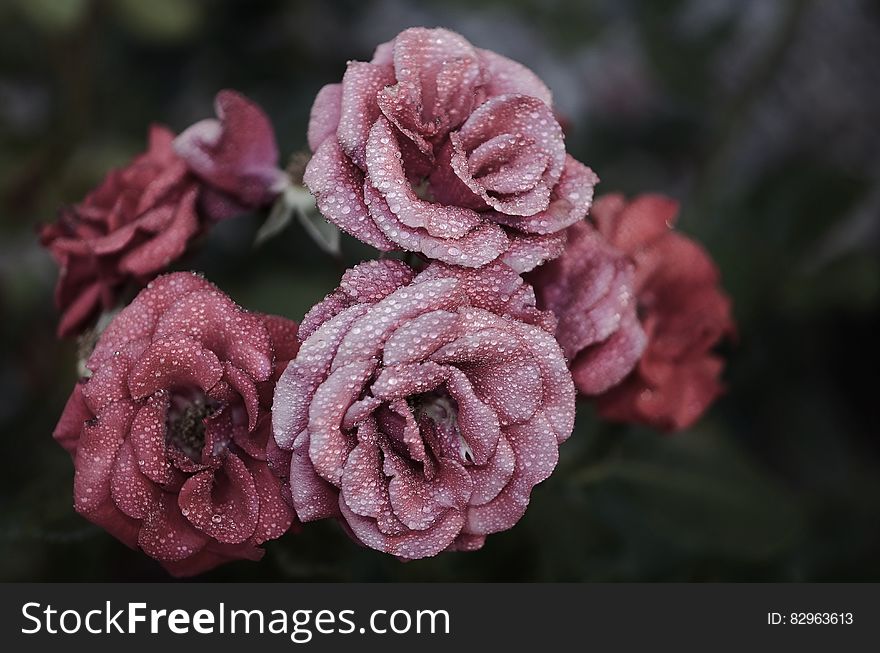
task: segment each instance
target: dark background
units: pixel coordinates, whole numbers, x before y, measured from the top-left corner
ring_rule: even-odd
[[[561,448],[561,463],[552,478],[536,489],[527,515],[513,530],[490,537],[483,551],[403,564],[352,543],[334,523],[320,523],[268,545],[263,563],[233,563],[203,578],[241,580],[880,580],[880,436],[876,374],[880,261],[880,6],[867,0],[516,1],[196,2],[181,0],[2,0],[0,9],[0,580],[160,580],[168,576],[146,556],[129,550],[72,511],[72,463],[50,435],[75,378],[75,343],[56,341],[51,291],[57,270],[35,241],[35,225],[52,220],[59,205],[79,200],[108,171],[144,148],[147,123],[161,121],[178,130],[212,113],[211,99],[219,88],[234,87],[258,100],[272,117],[284,156],[303,148],[310,100],[323,84],[340,80],[347,59],[368,59],[374,46],[410,25],[445,26],[532,67],[548,83],[567,125],[569,150],[600,173],[600,191],[661,191],[683,200],[681,229],[704,242],[721,267],[741,332],[725,375],[730,390],[690,432],[666,438],[645,429],[599,425],[589,405],[580,406],[576,434]],[[337,283],[342,268],[316,249],[296,224],[259,249],[250,245],[262,218],[249,216],[222,224],[181,267],[199,269],[246,307],[297,319]],[[347,236],[342,242],[346,266],[372,254]]]

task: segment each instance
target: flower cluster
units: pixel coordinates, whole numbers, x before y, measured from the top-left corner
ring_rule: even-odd
[[[721,392],[719,343],[734,336],[730,301],[719,287],[719,273],[705,249],[673,229],[678,203],[658,195],[593,197],[597,175],[567,153],[548,89],[529,69],[443,29],[414,28],[379,46],[370,62],[350,61],[341,83],[326,85],[315,98],[307,133],[312,153],[302,178],[327,221],[380,251],[407,251],[410,263],[388,258],[362,263],[345,272],[338,287],[296,322],[246,311],[199,275],[184,272],[161,275],[211,223],[303,193],[280,168],[271,124],[259,108],[235,92],[217,95],[217,119],[197,123],[176,137],[165,128],[152,127],[149,149],[42,230],[42,240],[62,267],[56,291],[61,335],[76,334],[118,303],[126,289],[146,286],[101,332],[55,431],[55,438],[74,458],[76,511],[179,575],[192,575],[232,559],[259,559],[263,543],[313,520],[336,519],[357,543],[407,560],[481,548],[490,534],[509,529],[523,517],[534,488],[554,472],[562,443],[574,432],[576,394],[593,402],[601,419],[641,423],[669,432],[691,426]]]

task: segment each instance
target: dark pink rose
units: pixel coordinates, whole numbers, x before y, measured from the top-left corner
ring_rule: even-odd
[[[696,421],[723,389],[719,379],[724,360],[713,351],[719,342],[735,334],[730,300],[719,287],[719,272],[707,252],[701,246],[672,229],[678,210],[677,201],[658,195],[642,195],[628,202],[622,195],[607,195],[596,201],[592,213],[599,230],[613,246],[630,257],[635,265],[634,285],[641,325],[647,337],[646,348],[634,371],[620,384],[599,397],[597,404],[600,415],[607,419],[643,423],[668,431],[686,428]]]
[[[110,172],[99,187],[93,191],[79,204],[62,209],[56,222],[42,227],[41,240],[61,267],[55,293],[56,304],[62,312],[58,332],[63,338],[80,332],[102,311],[115,307],[125,286],[129,284],[141,285],[182,255],[191,239],[202,230],[202,222],[195,207],[199,188],[184,163],[172,150],[173,134],[164,127],[154,126],[150,130],[148,150],[123,168]]]
[[[356,539],[365,545],[407,559],[427,558],[445,550],[475,550],[483,545],[486,535],[510,528],[524,515],[532,488],[550,475],[556,464],[559,444],[571,435],[574,417],[574,388],[562,352],[552,336],[553,317],[535,309],[533,292],[514,271],[498,262],[477,272],[434,263],[418,275],[400,261],[382,260],[357,265],[346,273],[339,288],[310,311],[300,327],[301,349],[277,384],[273,408],[273,427],[278,448],[291,451],[290,494],[297,515],[302,522],[336,516]]]
[[[194,124],[179,135],[174,142],[174,149],[192,171],[205,185],[202,200],[203,206],[213,219],[220,219],[271,204],[288,183],[287,175],[278,167],[279,155],[273,128],[269,119],[260,107],[235,91],[223,90],[217,94],[215,101],[216,119],[207,119]]]
[[[443,29],[411,28],[378,47],[371,62],[351,61],[341,83],[328,85],[319,92],[312,109],[308,138],[314,154],[303,178],[326,218],[362,241],[382,250],[400,249],[419,252],[432,259],[468,267],[478,267],[499,258],[518,271],[524,271],[560,254],[565,243],[563,229],[586,216],[598,178],[591,170],[565,153],[563,134],[551,107],[551,92],[528,68],[492,52],[475,48],[460,35]]]
[[[282,318],[245,312],[214,286],[193,273],[174,273],[154,279],[106,328],[86,365],[93,374],[76,385],[53,436],[73,456],[75,468],[74,494],[75,510],[131,547],[141,549],[175,575],[193,575],[233,559],[259,559],[264,551],[258,546],[287,532],[295,518],[282,494],[282,484],[267,462],[267,447],[275,460],[281,455],[271,444],[271,399],[275,381],[298,349],[296,324]]]
[[[568,228],[568,243],[562,256],[536,269],[526,277],[533,286],[539,307],[553,312],[558,320],[556,336],[568,360],[576,388],[584,395],[598,395],[618,384],[636,365],[645,347],[646,337],[637,316],[634,283],[635,266],[628,256],[612,247],[587,221],[581,221]]]
[[[271,126],[259,107],[233,91],[224,91],[217,95],[218,121],[202,121],[175,139],[173,132],[157,125],[150,129],[148,150],[123,168],[113,171],[81,203],[62,209],[57,221],[41,228],[41,241],[61,267],[54,298],[62,314],[57,333],[63,337],[75,335],[89,326],[101,312],[115,308],[127,287],[139,288],[185,253],[190,242],[209,227],[210,222],[270,203],[287,178],[276,166],[278,155]]]

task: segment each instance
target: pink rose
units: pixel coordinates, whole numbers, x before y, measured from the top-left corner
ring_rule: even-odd
[[[558,445],[571,435],[574,416],[574,389],[562,352],[552,336],[553,317],[535,309],[533,291],[510,269],[498,262],[477,272],[435,263],[418,275],[400,261],[384,260],[361,264],[345,273],[340,288],[312,309],[301,324],[301,350],[277,383],[273,408],[273,426],[277,446],[292,453],[289,488],[296,513],[302,522],[336,516],[362,544],[407,559],[426,558],[447,549],[472,550],[482,546],[486,535],[511,528],[525,513],[532,487],[549,476],[558,460]]]
[[[591,211],[599,230],[613,246],[630,257],[635,265],[634,287],[641,324],[647,338],[646,348],[635,369],[623,382],[599,397],[597,404],[600,415],[609,420],[640,422],[668,431],[684,429],[693,424],[723,390],[719,379],[724,360],[713,351],[719,342],[735,334],[730,300],[719,287],[719,272],[707,253],[701,246],[672,229],[678,210],[677,201],[658,195],[642,195],[628,202],[620,195],[609,195],[598,199]]]
[[[179,135],[174,142],[174,149],[204,185],[201,201],[206,212],[214,219],[222,219],[271,204],[288,183],[288,176],[278,167],[279,155],[272,124],[260,107],[235,91],[223,90],[218,93],[215,100],[216,119],[207,119],[194,124]]]
[[[443,29],[411,28],[377,48],[371,63],[351,61],[341,83],[325,86],[315,99],[308,131],[309,144],[314,153],[304,178],[325,217],[342,229],[380,250],[403,249],[458,266],[479,267],[499,257],[517,271],[524,271],[560,254],[565,243],[563,230],[587,215],[597,178],[591,170],[565,153],[563,134],[551,107],[551,92],[528,68],[492,52],[475,48],[460,35]]]
[[[556,336],[568,360],[576,388],[580,393],[590,396],[600,394],[619,383],[633,369],[645,349],[646,337],[637,316],[634,283],[635,266],[627,256],[613,247],[585,220],[568,227],[568,243],[562,256],[536,269],[527,276],[535,291],[539,307],[553,312],[558,320]]]
[[[76,385],[53,436],[73,457],[75,469],[74,498],[76,510],[132,548],[138,547],[175,575],[193,575],[233,559],[259,559],[264,551],[258,546],[285,533],[294,521],[293,513],[282,496],[282,483],[270,468],[266,455],[280,456],[271,444],[270,405],[274,382],[297,350],[296,324],[282,318],[245,312],[214,286],[193,273],[175,273],[154,279],[106,328],[87,364],[93,375]]]
[[[150,128],[148,150],[123,168],[113,171],[81,203],[62,209],[57,221],[41,228],[41,241],[61,267],[54,298],[62,314],[57,333],[63,337],[75,335],[89,326],[101,312],[115,307],[128,286],[140,287],[183,255],[192,240],[207,229],[211,222],[271,202],[285,174],[275,167],[278,157],[270,124],[260,109],[235,92],[223,91],[216,98],[221,120],[199,122],[175,140],[173,133],[160,125]]]

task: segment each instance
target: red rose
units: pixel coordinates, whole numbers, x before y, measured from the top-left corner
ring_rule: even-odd
[[[379,46],[371,62],[351,61],[341,83],[325,86],[314,101],[308,135],[314,154],[303,177],[326,218],[355,237],[382,250],[403,249],[458,266],[479,267],[499,257],[520,273],[562,253],[565,228],[586,216],[598,177],[588,168],[566,154],[562,132],[551,107],[551,92],[529,69],[495,53],[475,48],[460,35],[443,29],[412,28],[400,33],[393,41]]]
[[[77,511],[131,547],[143,550],[176,575],[192,575],[237,558],[257,560],[264,554],[259,545],[288,531],[294,515],[282,497],[282,483],[272,472],[266,458],[271,435],[269,406],[275,381],[297,350],[296,324],[281,318],[245,312],[214,286],[193,273],[174,273],[156,279],[107,326],[87,364],[93,375],[77,384],[53,435],[73,457],[75,466],[74,499]]]
[[[729,299],[719,286],[719,272],[708,254],[701,246],[672,229],[678,210],[677,201],[658,195],[642,195],[628,202],[620,195],[609,195],[598,199],[591,211],[599,230],[613,246],[630,257],[635,265],[634,285],[641,325],[647,336],[647,346],[634,371],[620,384],[599,397],[597,403],[600,415],[611,420],[640,422],[665,430],[678,430],[690,426],[723,390],[719,379],[724,360],[713,351],[718,343],[735,332]]]
[[[292,453],[289,488],[296,513],[302,522],[336,516],[363,545],[408,559],[428,557],[448,549],[474,550],[482,546],[486,535],[511,528],[524,514],[532,488],[550,475],[558,460],[558,445],[571,435],[574,417],[574,388],[561,350],[552,336],[553,317],[535,309],[533,292],[516,273],[499,262],[476,272],[435,263],[418,275],[402,262],[385,260],[361,264],[345,273],[340,288],[311,310],[300,327],[301,349],[277,384],[273,408],[273,426],[277,446]]]

